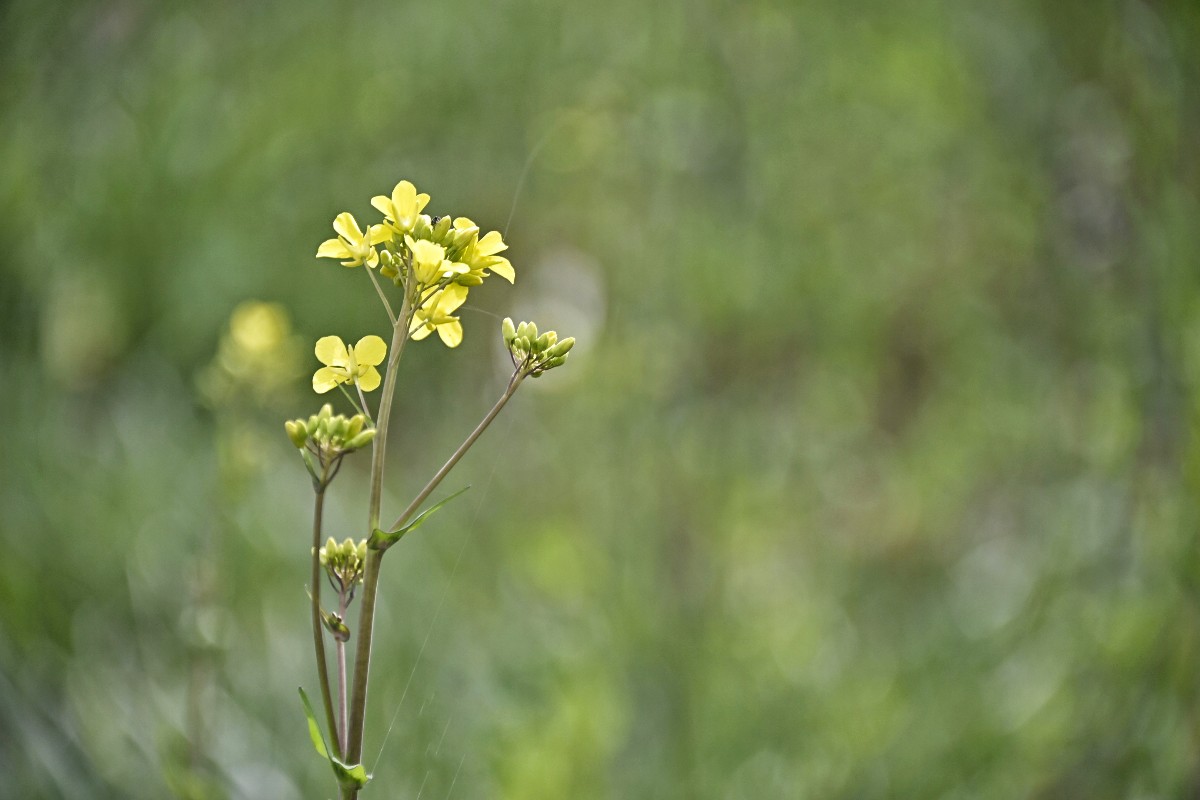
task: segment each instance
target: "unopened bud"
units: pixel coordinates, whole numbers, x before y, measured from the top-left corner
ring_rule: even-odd
[[[293,420],[285,421],[285,429],[290,440],[297,449],[304,448],[307,438],[307,433],[305,427],[297,421]]]
[[[365,423],[365,417],[361,414],[357,414],[350,418],[344,437],[347,439],[351,439],[357,435],[362,429]]]
[[[355,450],[363,447],[370,443],[375,437],[376,429],[370,428],[362,431],[345,443],[345,450]]]
[[[452,219],[448,215],[440,218],[433,227],[432,236],[433,239],[440,242],[445,238],[450,229]]]
[[[306,422],[306,434],[311,437],[316,434],[318,423],[318,417],[315,415],[311,415]]]
[[[569,337],[558,342],[545,352],[548,357],[553,358],[566,355],[571,350],[575,343],[574,337]]]
[[[543,352],[553,344],[556,339],[556,334],[551,331],[541,334],[534,343],[533,349],[537,352]]]
[[[506,345],[511,345],[516,336],[516,332],[512,318],[505,317],[502,322],[502,333],[503,339]]]

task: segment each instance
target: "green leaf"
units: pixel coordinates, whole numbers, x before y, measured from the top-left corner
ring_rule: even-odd
[[[333,765],[335,774],[340,784],[347,785],[361,789],[374,777],[366,772],[364,765],[360,764],[349,766],[334,757],[331,761]]]
[[[388,532],[377,529],[371,535],[368,544],[371,549],[383,551],[393,545],[404,536],[417,528],[436,512],[451,501],[464,493],[471,487],[468,485],[424,511],[406,525],[394,531]]]
[[[312,708],[310,701],[302,687],[299,687],[298,690],[303,703],[307,719],[310,737],[315,748],[319,755],[326,758],[333,759],[330,755],[322,733]]]
[[[308,723],[310,737],[319,755],[328,759],[335,776],[340,785],[362,788],[371,780],[372,775],[368,774],[362,764],[349,765],[332,755],[325,740],[308,697],[303,688],[299,686],[298,690],[303,703]]]

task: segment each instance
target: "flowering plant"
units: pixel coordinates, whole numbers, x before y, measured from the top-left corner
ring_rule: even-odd
[[[458,494],[453,495],[418,514],[423,504],[509,401],[524,380],[562,365],[574,343],[573,338],[559,339],[553,331],[539,334],[534,323],[503,320],[501,335],[514,369],[498,401],[390,526],[381,526],[381,502],[388,430],[399,362],[407,340],[421,341],[434,333],[450,349],[460,345],[464,330],[457,312],[471,290],[493,274],[515,283],[515,269],[503,253],[508,247],[497,230],[482,235],[479,226],[467,217],[431,216],[423,212],[430,199],[408,181],[400,181],[388,196],[375,196],[371,202],[384,219],[363,229],[349,211],[338,214],[332,224],[337,236],[321,243],[315,257],[336,259],[346,268],[364,267],[390,323],[390,346],[380,335],[366,335],[351,346],[334,334],[317,340],[314,354],[322,366],[312,375],[313,390],[321,395],[339,388],[356,412],[350,417],[335,415],[329,403],[313,416],[285,422],[286,432],[300,454],[311,479],[315,495],[310,576],[311,620],[321,702],[328,740],[305,692],[300,690],[314,747],[331,765],[343,799],[355,798],[370,779],[361,760],[375,609],[382,560],[387,550]],[[346,455],[368,447],[372,450],[367,529],[362,540],[322,541],[324,499]],[[356,631],[347,622],[347,612],[361,585],[361,604]],[[322,602],[322,574],[336,597],[336,610],[327,610]],[[331,678],[325,638],[333,642],[336,682]],[[382,388],[377,409],[373,414],[366,393]],[[353,661],[347,664],[347,644],[354,642]],[[381,276],[393,285],[387,290]]]

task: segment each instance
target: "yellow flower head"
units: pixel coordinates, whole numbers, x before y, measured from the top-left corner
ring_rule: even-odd
[[[353,215],[348,212],[343,212],[334,219],[333,227],[340,237],[327,240],[320,245],[315,257],[342,259],[342,266],[355,267],[365,263],[373,269],[379,262],[379,254],[373,247],[391,237],[385,225],[369,225],[365,234],[360,229]]]
[[[369,335],[362,338],[353,346],[347,346],[339,336],[324,336],[316,342],[315,355],[325,365],[313,375],[313,390],[320,394],[326,393],[342,383],[349,382],[356,384],[365,391],[372,391],[380,385],[381,377],[376,368],[385,359],[387,347],[383,339],[375,335]]]
[[[452,283],[444,289],[436,291],[430,290],[426,293],[421,304],[414,314],[410,328],[410,335],[413,340],[421,340],[436,330],[445,345],[452,348],[456,347],[462,342],[463,332],[459,318],[450,315],[465,301],[468,292],[467,287]]]
[[[442,278],[468,271],[468,266],[446,260],[446,249],[441,245],[422,239],[414,239],[406,234],[405,242],[411,252],[414,273],[419,283],[424,286],[436,285]]]
[[[394,188],[390,198],[382,195],[373,197],[371,202],[376,209],[383,213],[395,231],[401,234],[411,233],[416,225],[420,214],[429,201],[429,194],[418,194],[414,185],[406,180],[402,180]]]
[[[481,279],[487,275],[487,271],[499,275],[511,283],[515,283],[515,272],[508,259],[497,254],[507,249],[508,245],[503,241],[502,236],[498,231],[492,231],[478,239],[478,229],[471,220],[464,218],[455,219],[455,229],[467,240],[460,258],[469,268],[469,274]]]

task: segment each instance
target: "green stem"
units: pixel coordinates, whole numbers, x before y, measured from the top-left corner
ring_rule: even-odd
[[[347,744],[346,738],[348,730],[347,709],[348,711],[347,696],[346,653],[345,642],[338,638],[336,642],[336,654],[338,670],[338,694],[339,744],[340,751],[345,752]],[[344,619],[346,614],[347,604],[346,592],[342,591],[339,600],[339,618]]]
[[[320,607],[321,573],[318,551],[321,545],[321,537],[325,487],[323,482],[316,486],[313,529],[313,543],[310,590],[315,654],[323,703],[335,755],[340,758],[342,751],[339,742],[337,723],[333,706],[325,651],[323,626]]]
[[[519,368],[510,379],[508,386],[503,394],[477,426],[426,485],[388,530],[396,530],[406,523],[432,493],[500,412],[515,393],[525,376]]]
[[[366,270],[378,295],[384,306],[393,327],[397,326],[397,318],[393,311],[387,298],[381,287],[375,274],[371,268],[364,264]]]
[[[346,754],[348,764],[358,764],[361,758],[367,686],[381,552],[369,549],[364,577],[364,588],[354,663],[354,676]],[[376,423],[377,432],[372,444],[373,452],[369,506],[368,537],[378,528],[387,436],[399,360],[408,337],[411,312],[410,292],[406,286],[400,317],[395,325]]]

